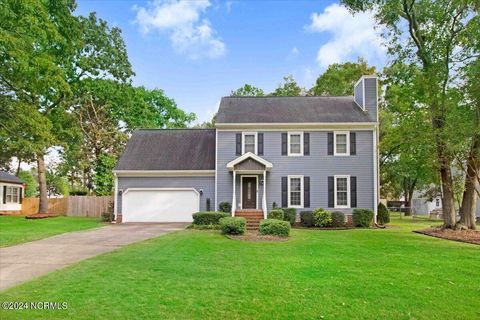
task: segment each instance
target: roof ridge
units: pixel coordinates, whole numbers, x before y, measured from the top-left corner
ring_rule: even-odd
[[[184,130],[184,131],[203,130],[215,130],[215,128],[136,128],[138,129],[134,129],[134,131],[165,131],[169,130],[176,131]]]
[[[311,96],[272,96],[266,95],[268,96],[224,96],[221,98],[234,98],[232,99],[239,98],[243,99],[246,98],[250,99],[271,98],[278,98],[276,99],[285,98],[353,98],[353,95],[331,95]]]

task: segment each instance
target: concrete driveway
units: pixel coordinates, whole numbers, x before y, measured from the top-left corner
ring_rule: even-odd
[[[111,225],[95,229],[67,233],[40,240],[4,248],[0,248],[0,291],[34,278],[68,266],[79,261],[99,255],[133,243],[156,237],[174,231],[183,229],[189,224],[185,223],[165,223],[161,224],[125,224]]]

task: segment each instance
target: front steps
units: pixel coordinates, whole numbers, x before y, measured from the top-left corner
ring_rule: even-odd
[[[259,228],[260,221],[264,219],[263,211],[262,210],[252,209],[245,209],[241,210],[236,210],[235,212],[235,216],[238,217],[244,217],[246,220],[246,226],[247,230],[258,230]]]

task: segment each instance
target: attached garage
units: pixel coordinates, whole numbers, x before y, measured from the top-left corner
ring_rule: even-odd
[[[199,211],[199,207],[200,197],[198,192],[192,188],[180,188],[176,189],[170,188],[134,188],[126,190],[123,196],[123,222],[192,222],[192,214]]]
[[[177,129],[167,130],[141,129],[134,131],[127,145],[114,170],[115,178],[115,204],[114,211],[117,223],[126,222],[191,222],[193,213],[200,211],[213,210],[215,203],[215,129]]]

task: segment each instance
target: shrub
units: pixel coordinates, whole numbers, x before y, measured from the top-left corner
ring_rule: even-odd
[[[188,226],[189,229],[204,230],[218,230],[220,229],[220,225],[219,224],[201,225],[192,224]]]
[[[368,227],[371,225],[373,218],[374,214],[372,210],[368,209],[354,209],[353,212],[353,223],[355,227]]]
[[[284,214],[283,220],[288,221],[289,221],[292,226],[295,222],[296,218],[296,209],[294,208],[283,208]]]
[[[217,212],[213,211],[211,212],[199,212],[195,213],[192,215],[193,219],[193,223],[196,225],[215,225],[219,224],[219,220],[222,218],[229,216],[227,213],[221,212]]]
[[[219,224],[220,222],[220,227],[222,234],[240,235],[245,233],[246,227],[246,219],[242,217],[225,217],[220,219]]]
[[[342,212],[338,211],[334,211],[331,215],[332,217],[332,221],[331,225],[334,227],[344,227],[345,225],[345,214]]]
[[[377,219],[378,223],[383,225],[389,223],[390,221],[390,213],[386,206],[382,203],[379,203],[378,208],[378,212]]]
[[[281,209],[274,209],[270,211],[267,216],[269,218],[267,219],[272,219],[283,220],[284,218],[284,211]]]
[[[210,198],[207,198],[206,201],[206,211],[211,211],[211,202]]]
[[[321,208],[314,210],[314,222],[315,226],[320,227],[327,227],[331,226],[332,221],[332,217],[331,212],[322,208]]]
[[[114,216],[113,212],[103,212],[101,216],[101,221],[104,222],[112,222],[114,220]]]
[[[231,213],[231,208],[232,208],[230,203],[228,202],[221,202],[219,205],[219,210],[222,211],[220,212]]]
[[[259,230],[260,234],[265,235],[273,235],[283,237],[288,237],[289,235],[290,230],[290,226],[289,222],[275,219],[265,219],[260,222]]]
[[[314,218],[313,211],[304,211],[300,212],[300,222],[302,226],[307,227],[314,227]]]

